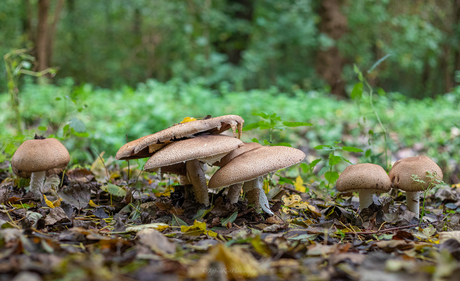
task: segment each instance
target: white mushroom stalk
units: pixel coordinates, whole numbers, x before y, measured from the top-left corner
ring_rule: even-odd
[[[259,196],[258,200],[261,207],[265,212],[272,216],[275,214],[270,210],[269,205],[268,199],[263,189],[263,177],[260,176],[255,179],[252,180],[244,183],[243,190],[243,191],[247,192],[253,189],[259,189]]]
[[[194,194],[195,192],[195,198],[198,202],[207,206],[209,205],[209,200],[206,180],[205,175],[205,164],[204,164],[197,160],[186,161],[186,170],[188,180],[192,183]]]
[[[44,183],[46,176],[46,171],[42,171],[38,172],[33,172],[31,175],[30,186],[30,190],[31,194],[39,196],[43,193],[43,189]]]
[[[375,191],[373,190],[359,190],[358,192],[359,196],[360,210],[367,208],[373,203],[373,195]]]
[[[239,195],[242,188],[242,183],[238,183],[229,186],[227,192],[227,197],[230,202],[230,203],[235,204],[238,202]]]
[[[406,191],[406,203],[409,211],[414,212],[416,216],[414,217],[419,218],[419,210],[420,210],[419,206],[420,196],[420,192],[415,191],[415,192]]]

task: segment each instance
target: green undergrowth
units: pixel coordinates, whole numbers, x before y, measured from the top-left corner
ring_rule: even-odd
[[[315,91],[307,92],[300,91],[290,95],[280,92],[275,88],[245,92],[230,92],[223,88],[218,91],[209,89],[197,82],[187,84],[179,80],[162,83],[152,80],[139,84],[136,89],[126,87],[116,90],[102,89],[90,85],[74,86],[71,80],[65,80],[59,85],[44,85],[26,84],[20,91],[20,112],[26,127],[25,136],[17,136],[14,125],[14,114],[9,106],[9,97],[6,93],[0,95],[0,143],[1,161],[8,160],[22,140],[32,138],[34,133],[55,136],[62,140],[71,153],[75,163],[90,163],[103,151],[108,155],[114,155],[120,146],[130,140],[158,131],[179,122],[186,116],[200,117],[236,114],[243,117],[246,125],[261,121],[261,113],[270,114],[276,113],[283,121],[307,122],[314,125],[274,131],[254,130],[243,133],[243,141],[250,141],[256,137],[277,143],[286,142],[298,147],[315,147],[319,145],[332,145],[339,141],[344,146],[352,146],[367,151],[356,156],[368,161],[379,163],[384,166],[382,152],[384,147],[382,133],[371,107],[364,97],[362,101],[352,100],[338,100],[333,96]],[[393,154],[404,148],[415,147],[418,151],[442,162],[459,161],[460,133],[460,87],[451,92],[435,99],[414,100],[397,93],[386,93],[380,89],[374,96],[374,108],[388,132],[388,147]]]

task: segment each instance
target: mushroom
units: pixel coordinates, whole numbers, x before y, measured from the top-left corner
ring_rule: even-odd
[[[12,158],[11,164],[13,172],[20,177],[31,178],[30,185],[30,192],[35,195],[41,195],[43,192],[43,186],[46,175],[57,174],[66,168],[70,160],[69,154],[66,148],[57,140],[53,138],[46,139],[39,139],[27,140],[20,145],[14,154]]]
[[[438,181],[442,180],[443,174],[439,166],[427,156],[415,156],[401,159],[395,162],[389,173],[389,177],[393,186],[394,187],[406,191],[406,203],[409,210],[415,213],[417,218],[419,217],[419,191],[423,191],[425,190]],[[418,177],[422,182],[413,180],[414,175]],[[428,173],[432,175],[432,177],[428,177]]]
[[[242,154],[234,158],[217,171],[211,178],[208,184],[208,188],[217,188],[231,186],[240,183],[244,183],[243,190],[253,193],[250,199],[256,206],[260,204],[263,210],[270,215],[274,214],[269,208],[268,200],[263,190],[263,176],[271,172],[294,165],[300,162],[305,158],[305,154],[300,150],[294,148],[281,146],[275,146],[269,147],[263,146]]]
[[[209,202],[205,175],[204,172],[204,163],[212,164],[218,161],[232,150],[236,149],[244,143],[240,139],[222,135],[204,135],[189,139],[173,142],[155,153],[145,164],[144,170],[148,171],[175,164],[185,162],[187,179],[192,183],[195,196],[197,201],[207,206]]]
[[[391,187],[391,183],[386,171],[380,166],[375,164],[366,163],[362,164],[359,164],[347,166],[343,172],[340,175],[337,181],[337,190],[341,192],[358,192],[359,196],[360,208],[361,210],[368,207],[373,203],[372,196],[375,193],[388,192]]]
[[[184,123],[180,123],[171,127],[158,132],[127,143],[120,148],[116,155],[116,160],[125,160],[148,157],[169,143],[174,141],[187,139],[204,134],[219,134],[231,128],[235,136],[237,128],[238,130],[238,138],[240,138],[244,121],[239,115],[227,115],[208,119],[197,120]]]
[[[214,164],[215,166],[222,167],[224,166],[233,159],[238,156],[249,151],[262,147],[263,146],[258,143],[253,142],[251,143],[244,143],[244,145],[232,151],[225,156],[219,161]],[[239,183],[231,185],[230,185],[227,190],[227,198],[230,202],[230,203],[234,204],[238,202],[239,195],[241,190],[243,186],[243,183]]]

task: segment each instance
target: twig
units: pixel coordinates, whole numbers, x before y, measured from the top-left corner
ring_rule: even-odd
[[[409,228],[419,226],[419,224],[412,224],[414,225],[410,225],[398,227],[390,228],[382,230],[375,231],[369,232],[359,232],[347,233],[345,234],[354,235],[359,235],[374,234],[383,233],[392,231],[397,230]]]
[[[253,211],[254,210],[253,206],[252,208],[248,209],[247,210],[243,212],[238,214],[237,217],[241,217]]]

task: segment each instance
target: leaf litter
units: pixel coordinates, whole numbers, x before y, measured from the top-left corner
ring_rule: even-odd
[[[351,194],[327,194],[315,191],[313,186],[305,183],[300,177],[293,176],[292,183],[266,187],[275,216],[270,217],[248,205],[243,196],[236,204],[229,203],[222,191],[210,194],[212,205],[208,208],[193,202],[193,195],[172,176],[162,181],[156,176],[133,171],[138,177],[136,181],[125,181],[122,176],[127,173],[111,160],[103,162],[102,153],[90,169],[78,168],[67,171],[62,187],[50,180],[47,194],[41,198],[29,198],[22,184],[18,189],[18,182],[9,176],[3,180],[0,210],[0,280],[179,280],[183,279],[238,280],[252,279],[269,280],[300,279],[303,275],[313,280],[401,280],[414,277],[423,280],[451,280],[460,272],[460,209],[457,203],[460,196],[457,186],[441,188],[426,197],[425,216],[419,222],[404,204],[404,196],[374,198],[374,204],[359,213]]]

